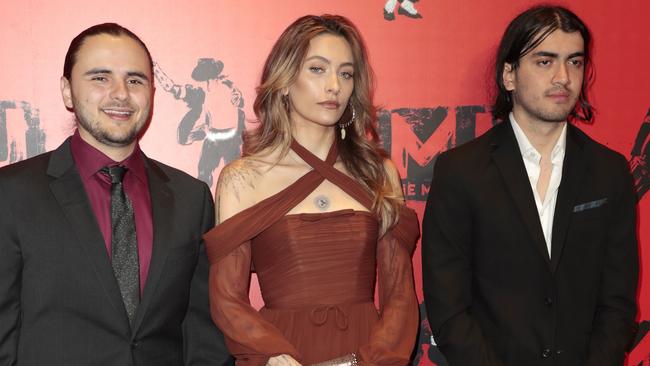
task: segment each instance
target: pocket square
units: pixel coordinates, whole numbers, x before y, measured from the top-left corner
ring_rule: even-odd
[[[607,202],[608,198],[603,198],[601,199],[600,199],[588,202],[574,206],[573,211],[574,213],[578,212],[599,207],[603,205]]]

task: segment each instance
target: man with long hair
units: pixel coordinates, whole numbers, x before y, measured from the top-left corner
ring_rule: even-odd
[[[591,36],[585,24],[572,11],[556,6],[536,6],[515,17],[506,30],[498,48],[495,69],[497,93],[492,115],[499,123],[484,135],[469,143],[440,155],[435,166],[423,224],[423,281],[426,306],[434,338],[451,365],[603,365],[620,366],[635,332],[636,296],[638,273],[635,202],[632,180],[625,158],[591,139],[571,123],[575,121],[592,121],[593,114],[587,91],[591,80]]]

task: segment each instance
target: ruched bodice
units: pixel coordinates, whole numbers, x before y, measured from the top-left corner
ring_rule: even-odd
[[[373,301],[376,267],[377,221],[370,213],[348,210],[326,213],[300,214],[285,216],[251,241],[253,263],[257,273],[264,302],[266,308],[300,308],[308,305],[369,302]]]

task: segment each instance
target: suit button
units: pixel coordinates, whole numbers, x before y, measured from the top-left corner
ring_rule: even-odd
[[[552,353],[550,349],[549,350],[548,348],[543,350],[541,355],[543,359],[544,358],[548,358],[551,354]]]
[[[551,297],[547,297],[544,302],[546,306],[552,306],[553,302],[553,299]]]
[[[131,348],[134,349],[138,348],[140,346],[140,342],[136,341],[133,341],[131,344]]]

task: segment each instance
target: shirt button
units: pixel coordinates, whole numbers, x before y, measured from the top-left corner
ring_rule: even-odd
[[[551,354],[551,350],[547,348],[543,350],[541,355],[543,359],[544,358],[548,358]]]
[[[553,302],[553,299],[551,297],[547,297],[544,302],[546,306],[552,306]]]

